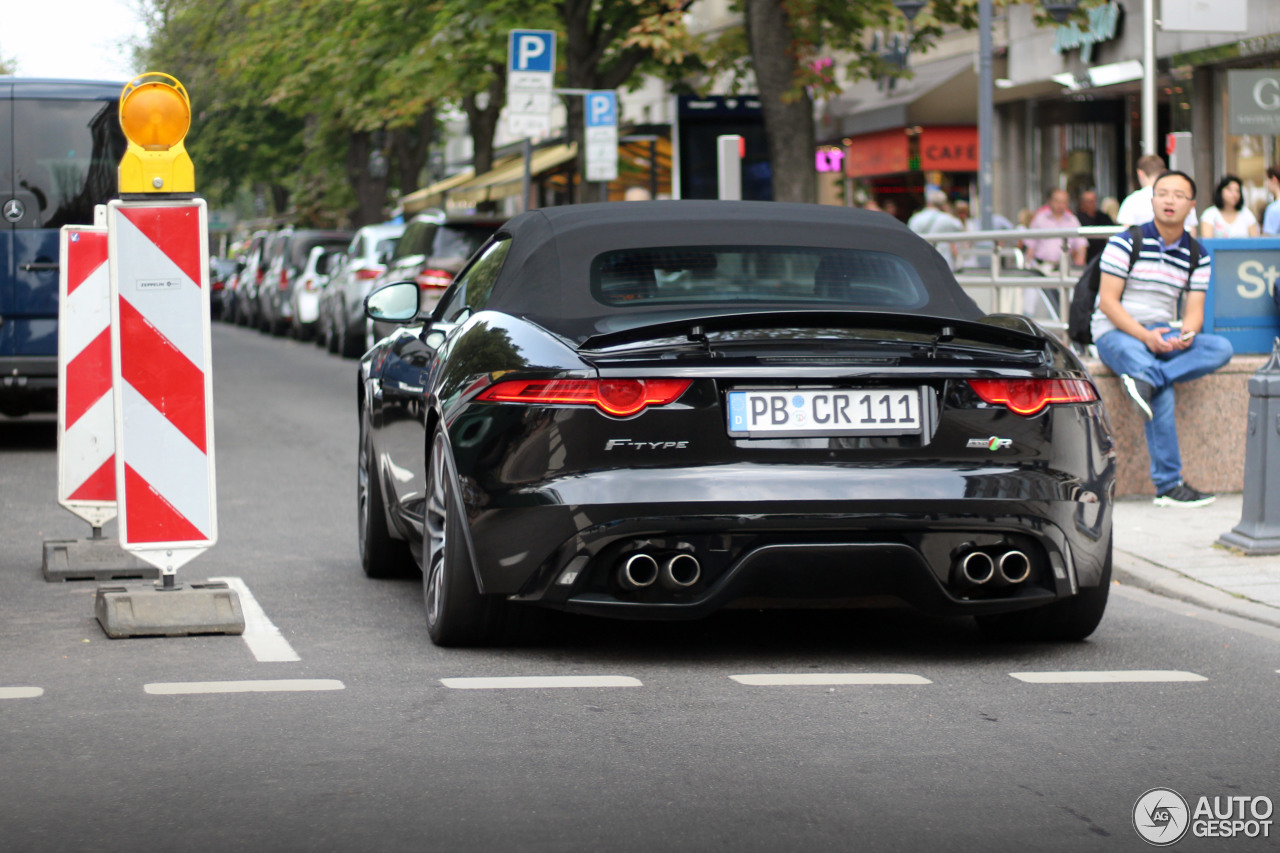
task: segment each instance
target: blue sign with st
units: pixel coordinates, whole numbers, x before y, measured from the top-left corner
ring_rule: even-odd
[[[1280,238],[1244,238],[1240,239],[1205,239],[1200,242],[1213,257],[1212,276],[1205,311],[1205,329],[1229,338],[1237,354],[1266,354],[1272,351],[1273,341],[1280,333],[1280,315],[1275,298],[1275,290],[1280,273]]]

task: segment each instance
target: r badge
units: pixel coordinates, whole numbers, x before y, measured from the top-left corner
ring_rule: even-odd
[[[972,438],[968,440],[966,447],[970,449],[988,449],[994,452],[999,450],[1011,448],[1013,439],[994,437],[987,438]]]

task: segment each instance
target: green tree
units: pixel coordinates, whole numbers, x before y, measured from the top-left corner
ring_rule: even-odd
[[[186,143],[196,169],[197,188],[214,202],[232,198],[239,187],[246,185],[261,187],[270,197],[276,213],[283,213],[288,207],[291,189],[303,154],[303,122],[266,103],[265,94],[253,87],[248,77],[226,61],[226,52],[249,26],[249,0],[152,0],[147,7],[148,42],[139,51],[139,59],[145,68],[170,74],[182,82],[192,99],[193,121]]]
[[[567,88],[594,90],[613,90],[636,82],[645,71],[669,77],[678,76],[685,62],[696,63],[697,43],[688,35],[683,16],[694,0],[612,0],[608,2],[593,0],[560,0],[555,7],[563,29],[564,83]],[[585,175],[584,97],[569,94],[565,99],[568,137],[578,145],[578,174]]]
[[[901,70],[889,65],[873,50],[867,36],[869,32],[907,29],[905,19],[889,0],[737,0],[744,16],[743,33],[729,33],[708,49],[720,69],[738,72],[740,80],[745,67],[739,60],[744,39],[761,102],[773,173],[773,196],[778,201],[816,202],[816,178],[812,164],[815,141],[813,118],[814,98],[838,95],[841,87],[827,64],[819,61],[837,52],[846,57],[845,66],[849,80],[884,74],[901,74]],[[923,51],[950,26],[976,27],[976,0],[934,0],[916,19],[909,38],[910,50]]]

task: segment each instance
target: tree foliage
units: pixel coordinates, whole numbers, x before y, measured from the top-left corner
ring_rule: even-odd
[[[141,55],[148,67],[176,75],[191,92],[195,115],[188,143],[203,193],[229,196],[251,185],[271,199],[276,212],[314,221],[345,219],[357,225],[380,218],[390,197],[416,189],[442,113],[456,109],[468,116],[477,172],[492,167],[497,122],[505,101],[508,32],[519,27],[558,31],[558,85],[570,89],[615,89],[639,84],[645,74],[658,74],[689,89],[726,75],[755,84],[764,104],[778,199],[812,201],[813,100],[838,94],[842,80],[901,72],[885,63],[868,39],[869,32],[907,28],[891,0],[736,0],[745,23],[707,40],[696,39],[686,29],[686,14],[694,0],[147,0],[150,38]],[[911,28],[911,47],[921,49],[950,27],[975,25],[977,0],[933,0]],[[567,94],[568,133],[583,152],[583,98]],[[833,74],[828,59],[841,56],[845,74]]]

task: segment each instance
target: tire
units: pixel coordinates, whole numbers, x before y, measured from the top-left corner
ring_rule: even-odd
[[[340,325],[338,350],[341,356],[345,358],[357,359],[366,351],[362,346],[362,331],[359,337],[352,335],[349,325]],[[363,331],[363,324],[360,329]]]
[[[428,632],[434,644],[442,646],[465,646],[490,644],[498,641],[506,635],[508,603],[500,597],[482,595],[477,587],[466,535],[451,452],[444,430],[437,426],[427,463],[426,506],[424,515],[423,574],[424,601]]]
[[[337,318],[331,317],[326,330],[325,346],[328,352],[335,355],[339,353],[340,340],[337,329],[338,323]]]
[[[372,444],[367,414],[362,408],[357,481],[357,505],[358,543],[362,570],[367,577],[376,579],[411,577],[417,569],[406,541],[393,539],[387,527],[385,505],[373,460]]]
[[[1098,586],[1083,588],[1073,597],[1041,607],[1005,614],[997,614],[975,617],[982,634],[994,639],[1003,640],[1079,641],[1092,634],[1102,619],[1107,604],[1112,575],[1112,544],[1109,539],[1103,572]]]

